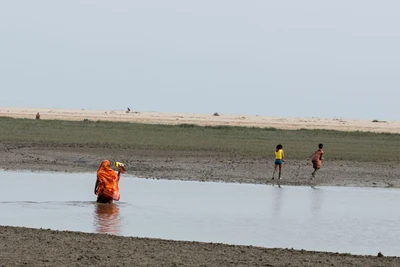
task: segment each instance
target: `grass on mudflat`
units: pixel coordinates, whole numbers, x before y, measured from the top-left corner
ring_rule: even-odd
[[[0,142],[25,145],[72,147],[86,147],[156,149],[167,150],[202,151],[213,151],[224,152],[237,155],[269,158],[274,155],[274,151],[277,144],[282,144],[287,159],[305,159],[317,149],[318,143],[324,143],[325,158],[332,160],[373,161],[378,162],[391,161],[400,162],[400,135],[396,134],[361,132],[349,132],[329,130],[282,130],[274,128],[263,128],[224,126],[199,126],[190,124],[174,125],[156,125],[121,122],[93,121],[34,120],[28,119],[16,119],[5,117],[0,117]]]

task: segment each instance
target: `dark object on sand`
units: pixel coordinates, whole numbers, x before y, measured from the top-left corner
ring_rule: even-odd
[[[216,112],[212,115],[215,116],[221,116]]]
[[[36,117],[36,119],[40,119],[40,115],[39,112],[37,112]]]
[[[384,256],[380,251],[377,255],[377,257],[383,257]]]
[[[128,107],[126,111],[126,113],[129,113],[131,111],[129,107]]]

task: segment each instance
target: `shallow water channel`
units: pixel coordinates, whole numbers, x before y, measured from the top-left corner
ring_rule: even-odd
[[[93,192],[95,173],[40,173],[0,171],[0,225],[7,225],[101,233],[110,233],[118,235],[160,238],[165,239],[216,242],[234,244],[339,252],[376,255],[380,251],[385,255],[393,255],[400,256],[400,212],[397,206],[400,202],[400,189],[325,187],[303,187],[239,184],[158,180],[145,179],[123,176],[120,183],[121,193],[121,201],[110,205],[96,203]]]

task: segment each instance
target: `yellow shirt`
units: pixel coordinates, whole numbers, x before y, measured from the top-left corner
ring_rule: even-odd
[[[277,151],[275,151],[275,159],[280,160],[282,160],[284,155],[283,150],[281,149]]]

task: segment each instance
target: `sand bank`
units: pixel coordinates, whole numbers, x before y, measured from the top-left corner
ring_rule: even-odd
[[[120,121],[151,124],[169,124],[173,125],[180,124],[194,124],[204,126],[208,125],[213,126],[220,125],[254,127],[272,127],[282,129],[325,129],[345,131],[364,131],[394,133],[400,133],[400,121],[388,121],[360,120],[356,120],[336,118],[311,118],[289,117],[249,116],[221,114],[218,117],[211,114],[174,113],[158,112],[141,112],[130,111],[129,113],[121,110],[101,110],[69,109],[31,108],[16,108],[0,107],[0,116],[4,116],[16,118],[25,118],[34,119],[37,112],[41,114],[41,119],[58,120],[75,120],[79,121],[84,119],[93,120]]]

